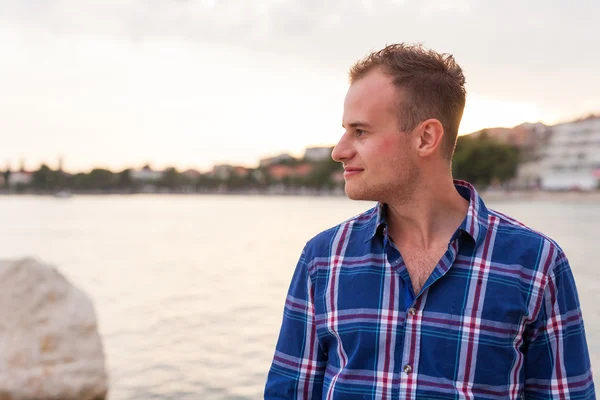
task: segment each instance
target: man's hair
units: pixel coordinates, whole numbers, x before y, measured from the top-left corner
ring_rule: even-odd
[[[394,85],[404,93],[404,101],[398,103],[399,113],[399,129],[406,132],[410,132],[420,123],[430,118],[434,118],[440,121],[444,129],[444,135],[442,145],[442,154],[450,160],[453,154],[459,127],[466,101],[465,78],[461,68],[450,54],[441,54],[425,48],[421,45],[411,45],[402,43],[387,46],[381,50],[372,53],[355,63],[349,73],[350,83],[357,81],[371,71],[377,68],[392,78]]]

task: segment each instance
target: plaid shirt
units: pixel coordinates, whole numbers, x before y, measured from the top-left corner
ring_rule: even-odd
[[[408,272],[397,248],[386,234],[385,206],[379,205],[364,213],[318,235],[306,244],[294,273],[285,305],[282,327],[265,389],[266,399],[595,399],[595,393],[580,306],[572,273],[564,253],[554,241],[495,211],[488,209],[473,187],[466,182],[455,181],[456,190],[470,203],[466,218],[451,239],[447,250],[418,294],[413,294]]]

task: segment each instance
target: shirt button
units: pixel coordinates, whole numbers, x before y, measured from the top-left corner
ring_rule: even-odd
[[[416,313],[416,309],[414,308],[410,308],[408,311],[408,313],[412,316],[414,316]]]
[[[404,366],[403,370],[406,374],[410,374],[412,371],[412,367],[408,364]]]

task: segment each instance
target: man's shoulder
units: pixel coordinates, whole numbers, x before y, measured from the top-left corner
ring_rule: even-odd
[[[373,207],[357,215],[353,216],[334,226],[320,232],[307,241],[305,251],[309,257],[325,257],[330,255],[330,251],[334,242],[341,240],[347,240],[351,236],[355,239],[362,239],[366,241],[367,237],[374,228],[376,217],[377,207]]]
[[[524,251],[531,250],[538,250],[544,246],[552,253],[558,254],[564,252],[554,239],[543,233],[510,216],[495,210],[489,209],[489,215],[495,218],[497,222],[491,226],[495,228],[494,236],[499,245],[505,244],[512,247],[518,244],[516,247]]]

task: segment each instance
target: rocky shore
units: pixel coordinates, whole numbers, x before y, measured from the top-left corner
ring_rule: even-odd
[[[108,380],[103,349],[93,305],[89,297],[70,283],[54,267],[32,259],[0,260],[0,400],[105,400],[108,392]]]

